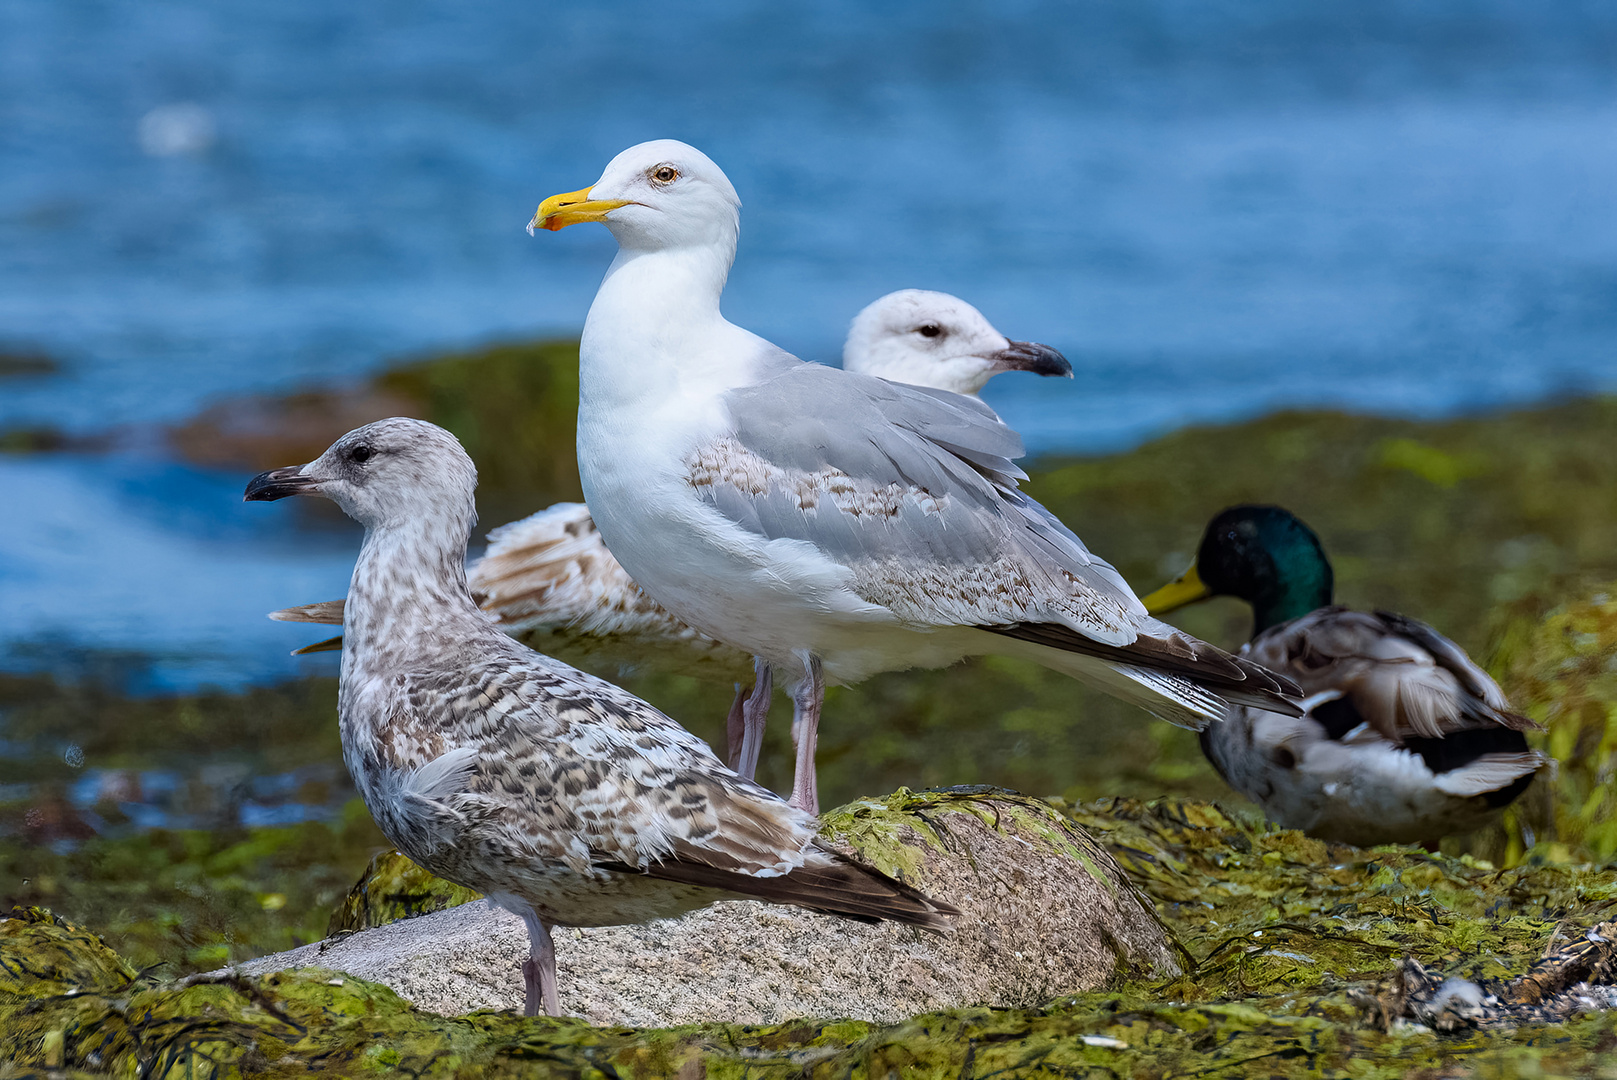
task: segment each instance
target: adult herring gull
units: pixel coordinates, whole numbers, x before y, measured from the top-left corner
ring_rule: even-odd
[[[378,827],[409,858],[439,876],[479,891],[526,921],[531,953],[524,965],[527,1015],[560,1013],[550,926],[628,925],[673,916],[722,900],[761,899],[869,921],[887,919],[945,930],[958,911],[820,844],[812,817],[724,766],[703,741],[625,690],[523,647],[501,632],[471,598],[464,572],[465,547],[474,518],[475,467],[451,434],[423,421],[398,418],[373,423],[344,435],[313,463],[262,472],[246,488],[247,501],[316,494],[331,499],[367,528],[345,605],[339,720],[345,761]]]
[[[589,311],[581,341],[579,463],[586,500],[607,547],[650,597],[705,634],[754,654],[779,674],[794,700],[798,749],[792,802],[817,808],[813,752],[825,686],[910,667],[941,667],[977,653],[1019,654],[1086,681],[1176,723],[1199,728],[1237,700],[1290,711],[1291,683],[1150,618],[1123,578],[1044,508],[1020,493],[1022,440],[976,399],[805,363],[721,316],[720,301],[739,235],[739,199],[725,174],[701,152],[675,140],[638,144],[614,158],[594,185],[544,200],[529,230],[600,221],[620,245]]]

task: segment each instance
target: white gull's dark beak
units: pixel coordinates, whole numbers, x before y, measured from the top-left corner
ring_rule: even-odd
[[[1001,370],[1021,370],[1044,376],[1073,377],[1072,367],[1065,357],[1058,351],[1046,345],[1034,342],[1009,341],[1007,348],[992,355],[992,359]]]

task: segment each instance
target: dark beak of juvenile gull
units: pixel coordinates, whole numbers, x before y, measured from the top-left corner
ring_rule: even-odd
[[[1013,341],[1008,341],[1008,347],[991,356],[1001,370],[1021,370],[1044,376],[1060,376],[1073,378],[1073,371],[1070,363],[1060,352],[1046,345],[1034,342]]]
[[[315,493],[318,489],[318,480],[302,473],[303,466],[288,466],[261,472],[250,481],[244,492],[244,501],[272,501],[294,495]]]

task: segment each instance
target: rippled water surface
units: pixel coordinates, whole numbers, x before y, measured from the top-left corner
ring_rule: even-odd
[[[675,135],[704,147],[731,175],[746,202],[742,248],[726,302],[730,316],[810,358],[833,358],[849,316],[885,290],[920,285],[964,294],[1011,336],[1055,343],[1076,362],[1075,383],[1006,379],[987,395],[1040,451],[1105,451],[1181,425],[1305,403],[1435,415],[1617,385],[1617,94],[1617,7],[1514,0],[1296,5],[1275,1],[853,5],[621,4],[609,10],[515,2],[74,4],[13,0],[0,15],[0,343],[59,360],[59,373],[0,378],[0,425],[78,432],[181,419],[220,397],[354,379],[403,356],[504,337],[575,333],[612,250],[604,229],[528,237],[521,228],[540,197],[587,184],[614,152],[640,139]],[[164,464],[139,454],[0,456],[0,664],[51,667],[82,648],[150,653],[152,687],[264,680],[301,670],[283,653],[306,639],[260,613],[341,591],[354,538],[301,533],[288,518],[235,501],[243,477]]]

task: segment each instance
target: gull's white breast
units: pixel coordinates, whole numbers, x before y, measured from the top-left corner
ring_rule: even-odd
[[[861,599],[853,592],[851,572],[805,541],[763,538],[742,528],[702,501],[690,478],[695,455],[725,439],[731,429],[721,396],[744,379],[762,351],[772,348],[749,332],[722,321],[706,326],[699,363],[687,355],[628,366],[623,359],[666,345],[677,349],[685,340],[627,339],[621,326],[602,324],[597,301],[582,341],[578,457],[586,501],[608,549],[649,596],[703,633],[788,666],[797,650],[807,649],[826,657],[827,675],[840,682],[839,646],[893,648],[889,633],[874,634],[870,642],[857,641],[861,626],[893,626],[893,614]],[[890,660],[871,657],[856,665],[876,672],[892,666]]]

